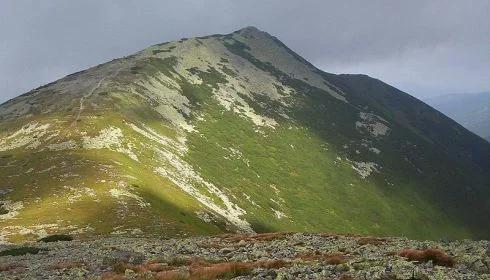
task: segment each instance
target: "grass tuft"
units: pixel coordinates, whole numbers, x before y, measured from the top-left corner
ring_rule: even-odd
[[[254,268],[277,269],[288,265],[287,261],[277,260],[250,262],[232,262],[216,263],[212,264],[200,259],[186,259],[186,262],[174,262],[173,266],[166,263],[159,263],[153,261],[140,265],[135,265],[124,262],[115,263],[112,267],[112,273],[102,277],[102,279],[120,279],[116,277],[124,274],[128,269],[133,271],[138,274],[152,275],[153,279],[166,280],[179,280],[183,279],[196,280],[229,279],[250,274]]]

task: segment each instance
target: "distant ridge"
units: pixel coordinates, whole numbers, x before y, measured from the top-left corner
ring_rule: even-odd
[[[490,137],[490,90],[489,92],[485,92],[470,94],[451,94],[439,96],[427,99],[426,102],[464,126],[471,131],[488,140]]]

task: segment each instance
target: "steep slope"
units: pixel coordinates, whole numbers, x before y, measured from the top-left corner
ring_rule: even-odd
[[[461,124],[466,128],[485,139],[490,139],[490,92],[481,92],[483,93],[471,94],[453,94],[438,96],[425,100],[428,104],[450,117],[454,120]]]
[[[249,26],[231,34],[188,39],[156,45],[135,54],[76,73],[27,93],[0,106],[0,163],[1,237],[5,241],[28,239],[54,232],[69,232],[82,235],[107,234],[155,234],[167,236],[210,234],[226,231],[331,231],[397,235],[419,238],[460,237],[489,237],[490,145],[432,108],[402,92],[377,80],[361,75],[335,75],[322,72],[290,50],[273,36]]]

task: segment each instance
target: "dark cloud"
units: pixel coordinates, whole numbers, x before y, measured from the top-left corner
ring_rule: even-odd
[[[490,19],[490,1],[394,1],[390,0],[376,1],[288,1],[284,0],[270,1],[259,0],[235,1],[223,0],[189,1],[109,1],[97,0],[73,1],[55,0],[47,1],[1,0],[0,8],[0,102],[63,76],[108,60],[135,52],[152,44],[188,37],[218,33],[227,33],[248,25],[253,25],[274,35],[311,62],[327,72],[344,73],[365,73],[383,80],[419,97],[456,92],[476,92],[490,89]]]

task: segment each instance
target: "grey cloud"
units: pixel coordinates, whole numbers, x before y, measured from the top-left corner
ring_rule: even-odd
[[[50,1],[2,0],[0,6],[0,102],[71,73],[111,59],[132,53],[153,44],[188,37],[218,33],[227,33],[251,24],[276,36],[293,49],[323,70],[336,73],[351,72],[368,74],[378,78],[418,97],[454,92],[469,92],[490,90],[490,54],[490,1],[396,1],[386,0],[362,1],[315,1],[257,0],[237,1],[221,0],[191,1],[118,1],[98,0],[72,1],[54,0]]]

